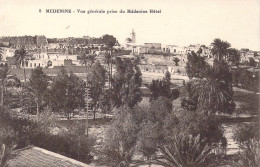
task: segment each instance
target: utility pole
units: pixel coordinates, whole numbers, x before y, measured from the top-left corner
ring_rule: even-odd
[[[86,128],[85,133],[88,137],[88,117],[89,113],[88,115],[89,105],[89,92],[88,83],[86,79],[85,97],[85,106],[86,120]],[[87,74],[86,72],[86,76],[87,78]]]
[[[85,105],[86,121],[86,126],[85,133],[88,137],[89,132],[87,131],[89,131],[89,127],[88,122],[89,124],[88,120],[89,110],[89,96],[90,92],[88,83],[88,68],[89,70],[88,65],[88,64],[87,61],[85,65],[86,67],[86,81],[85,96]]]
[[[85,107],[86,121],[86,128],[85,133],[88,137],[88,109],[89,105],[88,100],[89,102],[89,96],[88,98],[89,94],[88,80],[87,77],[87,71],[86,72],[86,81],[85,96]],[[87,70],[87,68],[85,69]]]

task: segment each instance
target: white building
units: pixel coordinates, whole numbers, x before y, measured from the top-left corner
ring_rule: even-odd
[[[40,53],[35,53],[32,58],[27,60],[25,64],[25,68],[34,68],[40,66],[38,67],[46,68],[44,67],[52,68],[56,66],[64,66],[65,64],[65,60],[71,60],[72,64],[75,65],[79,65],[80,63],[77,59],[77,55],[67,55],[61,54],[57,52],[44,52]]]
[[[186,54],[186,49],[183,47],[178,46],[174,45],[166,45],[164,46],[163,47],[163,51],[166,52],[180,55],[185,54]]]
[[[5,61],[6,61],[6,58],[9,57],[13,57],[15,54],[15,50],[17,49],[9,48],[2,47],[1,49],[3,50],[3,54],[2,57],[3,55],[2,60]]]
[[[141,54],[148,53],[148,50],[149,48],[145,46],[137,45],[139,46],[133,46],[132,49],[133,53]]]

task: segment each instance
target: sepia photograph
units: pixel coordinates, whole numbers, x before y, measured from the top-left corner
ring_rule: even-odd
[[[260,78],[260,0],[123,0],[0,0],[0,167],[260,167]]]

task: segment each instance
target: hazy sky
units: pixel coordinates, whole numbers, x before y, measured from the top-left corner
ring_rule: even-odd
[[[232,47],[241,48],[249,48],[253,50],[260,50],[260,4],[259,0],[130,0],[128,1],[120,0],[42,0],[0,0],[0,36],[45,35],[48,37],[80,37],[87,35],[94,37],[99,37],[105,34],[109,34],[113,35],[122,43],[125,38],[129,37],[133,27],[136,33],[137,43],[141,44],[145,42],[159,42],[165,44],[184,45],[195,44],[199,43],[208,45],[212,42],[214,38],[220,38],[231,43]],[[45,13],[45,9],[70,9],[74,10],[81,9],[86,11],[98,9],[109,10],[131,9],[146,10],[154,9],[161,10],[160,14],[90,14],[81,14],[76,12],[71,14],[53,14]],[[40,8],[43,12],[39,13]]]

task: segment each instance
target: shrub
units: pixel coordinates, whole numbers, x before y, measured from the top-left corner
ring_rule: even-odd
[[[259,130],[259,123],[257,122],[253,123],[243,123],[236,126],[235,126],[234,130],[233,139],[237,142],[242,146],[246,144],[252,140],[252,139],[256,139],[258,140],[260,139]]]
[[[176,113],[178,120],[178,124],[173,128],[172,134],[177,133],[181,133],[183,134],[195,136],[200,135],[200,138],[204,140],[210,145],[217,145],[215,144],[220,143],[224,144],[225,142],[224,131],[220,124],[218,119],[213,115],[208,115],[204,112],[203,111],[199,111],[193,112],[195,111],[189,111],[181,110],[179,111],[175,111],[179,113],[177,115]]]
[[[10,147],[8,147],[4,144],[3,143],[0,149],[0,167],[8,167],[8,166],[7,162],[10,157],[10,155],[12,151],[15,147],[16,146]]]
[[[65,130],[60,133],[56,135],[50,133],[50,126],[47,126],[48,121],[46,122],[41,120],[37,124],[33,119],[15,114],[9,115],[11,114],[5,111],[0,113],[0,119],[1,123],[5,121],[5,124],[10,126],[17,136],[17,148],[21,148],[25,147],[29,145],[33,145],[67,156],[72,158],[77,159],[83,162],[88,163],[91,161],[92,157],[90,153],[94,144],[95,140],[92,136],[85,136],[84,129],[82,133],[82,124],[80,128],[74,124],[66,131]],[[81,133],[78,131],[81,130]]]
[[[236,126],[234,130],[233,139],[238,142],[240,147],[242,150],[243,151],[238,154],[238,160],[233,162],[233,167],[258,167],[260,160],[260,147],[259,143],[260,139],[259,130],[259,122],[254,122],[256,123],[246,123],[239,125]]]
[[[250,140],[242,150],[243,150],[241,154],[240,152],[238,155],[238,160],[234,162],[232,166],[235,167],[259,167],[260,157],[260,152],[259,141],[254,140]]]
[[[159,150],[162,155],[162,159],[157,159],[157,163],[160,165],[167,167],[196,167],[209,166],[211,161],[213,157],[213,154],[211,153],[211,149],[205,142],[201,140],[199,135],[195,137],[182,135],[178,135],[168,140],[167,144],[165,145],[159,146]]]
[[[122,114],[121,112],[107,130],[105,135],[105,139],[103,148],[99,151],[99,159],[107,165],[112,166],[116,166],[125,167],[129,166],[132,161],[135,152],[137,139],[137,127],[131,114],[128,113],[127,114],[125,110]]]
[[[7,126],[7,127],[2,128],[1,126],[0,129],[0,167],[6,167],[8,161],[10,157],[10,155],[12,151],[16,146],[15,144],[17,139],[17,137],[15,133],[11,128]]]

